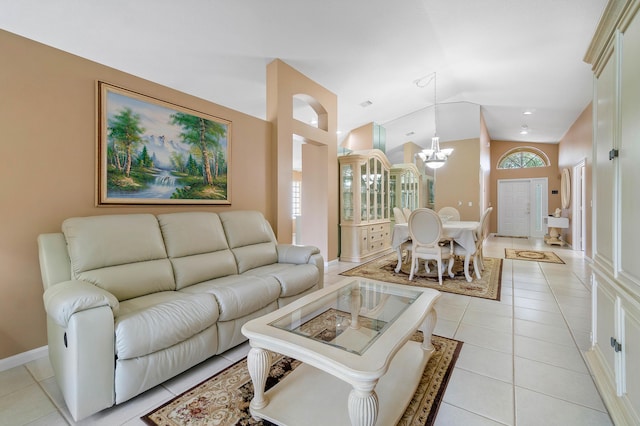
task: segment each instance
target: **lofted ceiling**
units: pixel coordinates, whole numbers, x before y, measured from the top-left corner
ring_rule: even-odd
[[[387,127],[387,150],[392,152],[409,140],[425,146],[433,132],[433,115],[427,114],[437,94],[438,118],[460,127],[450,134],[464,134],[468,123],[444,118],[440,106],[470,105],[482,112],[492,140],[557,143],[592,99],[592,72],[583,59],[607,0],[294,0],[135,0],[0,0],[0,28],[262,119],[266,116],[266,65],[278,57],[338,96],[338,126],[343,136],[352,129],[373,121]],[[527,136],[519,133],[524,123],[531,129]],[[438,79],[435,87],[429,77],[434,72]],[[535,110],[533,115],[523,116],[525,110]]]

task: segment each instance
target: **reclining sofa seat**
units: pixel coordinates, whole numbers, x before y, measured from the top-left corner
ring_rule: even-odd
[[[243,324],[321,287],[323,280],[323,260],[317,248],[277,244],[271,227],[260,212],[236,211],[220,213],[192,212],[154,215],[148,214],[114,215],[74,218],[63,221],[63,234],[44,234],[38,237],[48,329],[49,353],[55,375],[73,418],[78,420],[103,409],[123,402],[207,359],[247,340],[240,331]]]

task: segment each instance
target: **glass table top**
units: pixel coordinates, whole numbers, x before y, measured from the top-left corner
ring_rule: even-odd
[[[364,281],[355,281],[336,291],[315,300],[294,311],[273,321],[269,325],[339,348],[352,353],[362,355],[371,345],[423,292],[412,289]]]

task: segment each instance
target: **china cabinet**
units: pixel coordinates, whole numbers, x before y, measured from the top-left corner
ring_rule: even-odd
[[[340,190],[340,236],[341,246],[340,261],[360,262],[391,249],[391,238],[389,192],[390,163],[383,152],[376,149],[363,151],[355,151],[347,155],[339,156]]]
[[[391,167],[390,174],[390,187],[389,191],[390,197],[390,203],[392,219],[394,220],[393,213],[393,207],[407,208],[413,210],[420,207],[420,183],[421,177],[418,169],[415,164],[407,163],[405,164],[395,164]]]
[[[610,0],[584,60],[592,65],[595,77],[593,107],[594,112],[593,155],[593,254],[592,277],[592,345],[585,357],[611,417],[617,425],[640,425],[640,264],[637,260],[637,254],[640,250],[640,201],[636,184],[640,179],[640,169],[636,166],[640,160],[640,78],[640,12],[640,0]]]

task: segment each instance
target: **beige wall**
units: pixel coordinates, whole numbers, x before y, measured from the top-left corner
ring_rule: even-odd
[[[558,164],[558,170],[560,171],[565,167],[569,169],[573,180],[573,167],[584,159],[585,161],[585,184],[586,194],[584,202],[586,210],[586,215],[585,255],[591,259],[592,253],[592,224],[592,209],[591,205],[592,197],[592,151],[593,129],[593,115],[592,104],[589,104],[574,123],[559,143]],[[572,240],[572,230],[570,224],[570,229],[564,230],[564,236],[570,244]],[[572,218],[573,212],[571,208],[563,211],[563,215]],[[571,200],[572,205],[575,198],[572,195]]]
[[[475,138],[457,141],[440,142],[441,148],[453,148],[454,150],[444,166],[435,170],[435,211],[447,206],[455,207],[460,212],[461,220],[478,221],[480,216],[480,139]]]
[[[357,151],[373,149],[373,143],[374,137],[373,133],[374,127],[374,123],[369,123],[355,129],[352,129],[342,143],[341,146],[352,151]]]
[[[267,65],[267,118],[272,125],[273,157],[271,164],[272,174],[277,185],[272,208],[275,219],[274,228],[279,241],[283,243],[292,243],[291,186],[292,174],[293,140],[294,135],[301,136],[306,143],[302,145],[302,214],[300,218],[301,235],[296,237],[300,243],[317,246],[326,261],[336,260],[338,252],[338,172],[337,149],[337,96],[305,76],[282,61],[276,59]],[[318,127],[314,127],[293,118],[293,96],[300,96],[305,99],[318,115]]]
[[[548,178],[548,208],[549,212],[553,212],[561,206],[560,193],[560,172],[558,166],[558,144],[534,143],[499,141],[491,141],[491,162],[490,195],[491,205],[495,208],[490,218],[490,232],[497,232],[498,202],[497,181],[503,179]],[[509,169],[497,170],[497,163],[504,153],[514,148],[522,147],[527,146],[536,148],[544,152],[549,158],[551,164],[549,167],[518,169]],[[558,194],[552,194],[552,190],[557,190]]]
[[[59,232],[62,221],[67,217],[121,213],[159,213],[188,210],[217,211],[252,209],[262,211],[273,224],[273,182],[270,170],[272,157],[270,126],[267,122],[179,92],[2,31],[0,31],[0,43],[4,60],[0,69],[0,155],[2,159],[0,191],[1,208],[0,237],[0,359],[46,345],[45,315],[42,302],[42,287],[38,260],[36,238],[39,233]],[[95,207],[96,138],[96,80],[101,80],[173,103],[232,121],[231,147],[232,161],[229,179],[232,205],[215,207],[173,206]]]

